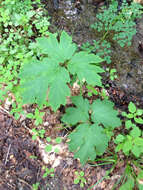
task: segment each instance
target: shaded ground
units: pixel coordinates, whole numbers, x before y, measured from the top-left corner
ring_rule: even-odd
[[[0,190],[31,190],[34,183],[40,182],[39,190],[79,190],[81,189],[86,190],[90,187],[98,182],[99,184],[92,188],[91,189],[101,190],[105,189],[110,190],[116,182],[120,177],[119,173],[123,173],[124,166],[119,168],[121,170],[115,169],[115,174],[111,173],[110,179],[103,180],[102,178],[105,177],[106,173],[112,166],[112,164],[108,164],[104,166],[93,167],[87,164],[82,168],[78,161],[73,159],[73,154],[68,152],[67,146],[65,143],[65,137],[63,140],[59,154],[49,154],[45,152],[43,148],[45,142],[37,140],[36,141],[32,141],[30,132],[30,128],[24,127],[22,123],[16,123],[1,107],[0,112],[0,177]],[[74,184],[75,175],[75,171],[80,171],[84,171],[87,183],[84,188],[80,188],[80,186]],[[50,168],[53,167],[55,168],[55,177],[50,177],[42,178],[44,171],[41,166],[45,166]],[[29,157],[36,156],[35,159]],[[116,176],[116,172],[118,173]]]
[[[60,112],[54,114],[49,110],[45,110],[44,123],[44,127],[46,131],[46,135],[54,138],[58,135],[62,136],[63,142],[59,146],[60,150],[59,154],[53,153],[49,154],[44,151],[46,144],[44,140],[37,139],[36,141],[33,141],[31,137],[32,136],[31,129],[35,127],[32,121],[24,118],[16,122],[9,114],[10,109],[6,109],[5,105],[3,105],[3,108],[0,108],[0,190],[36,190],[31,188],[34,183],[40,182],[39,190],[85,190],[89,189],[94,190],[109,190],[113,189],[114,184],[118,181],[123,173],[124,169],[124,163],[118,163],[108,179],[104,179],[106,173],[111,168],[113,164],[109,164],[102,166],[92,167],[91,165],[87,164],[82,168],[78,160],[74,160],[73,154],[69,152],[67,147],[66,140],[67,142],[65,130],[61,133],[57,132],[57,126],[60,126]],[[115,103],[118,108],[122,108],[122,110],[126,110],[129,102],[131,101],[138,102],[139,107],[143,107],[143,101],[134,95],[130,95],[120,88],[117,87],[117,83],[111,81],[105,80],[103,84],[109,84],[108,91],[109,96]],[[83,15],[86,19],[84,25],[86,30],[83,30],[83,26],[81,22],[74,31],[70,24],[67,27],[66,22],[70,20],[65,20],[65,17],[60,17],[57,20],[57,24],[60,25],[60,29],[65,29],[71,33],[73,32],[75,41],[79,40],[79,44],[83,43],[83,39],[87,40],[87,38],[94,37],[89,35],[87,31],[89,30],[89,24],[93,22],[93,20],[88,20],[93,18],[90,16]],[[85,174],[85,178],[87,182],[84,188],[74,184],[75,175],[75,171],[80,171],[82,170]],[[44,166],[55,169],[55,177],[49,177],[43,178],[44,170],[41,168]],[[104,157],[110,156],[106,153]],[[75,12],[68,12],[69,15]],[[89,14],[90,10],[87,10],[88,15]],[[118,190],[117,186],[114,190]],[[32,155],[36,158],[31,158]],[[111,151],[113,147],[111,144]],[[61,3],[65,3],[62,0]],[[55,11],[54,15],[55,14],[57,16]],[[48,124],[47,126],[46,121]],[[124,160],[123,158],[120,159]]]

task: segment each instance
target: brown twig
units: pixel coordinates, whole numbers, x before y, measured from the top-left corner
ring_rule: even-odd
[[[1,106],[0,107],[0,112],[3,113],[8,113],[6,114],[10,115],[8,111]]]
[[[6,114],[11,118],[12,118],[15,123],[17,123],[17,121],[14,117],[13,115],[12,115],[5,109],[1,106],[0,107],[0,112],[4,114]]]
[[[19,181],[25,184],[31,188],[29,189],[33,189],[31,185],[30,185],[25,181],[22,179],[18,178]]]
[[[8,158],[10,152],[11,144],[10,144],[8,148],[8,149],[5,161],[5,166],[7,164]]]

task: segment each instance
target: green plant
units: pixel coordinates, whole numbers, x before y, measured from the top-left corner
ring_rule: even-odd
[[[110,64],[111,45],[108,41],[110,31],[110,27],[105,28],[99,41],[93,41],[93,47],[87,44],[79,50],[76,44],[72,42],[72,38],[63,30],[60,35],[48,33],[49,24],[49,17],[42,7],[39,0],[27,0],[23,1],[19,0],[6,0],[1,2],[0,15],[0,28],[1,32],[0,45],[0,100],[2,104],[7,97],[12,103],[10,109],[10,113],[18,120],[21,114],[25,114],[23,103],[37,103],[37,108],[31,113],[26,114],[27,118],[33,119],[37,128],[32,129],[33,134],[32,139],[44,140],[48,142],[45,147],[45,151],[58,153],[58,146],[52,146],[61,142],[63,140],[58,136],[55,140],[50,137],[46,137],[46,130],[42,128],[38,129],[38,125],[42,125],[44,113],[42,110],[43,106],[50,107],[55,111],[62,105],[66,105],[67,96],[71,98],[73,105],[67,108],[65,113],[61,120],[66,124],[74,129],[69,136],[69,149],[75,153],[75,158],[80,158],[81,163],[85,164],[88,160],[92,161],[99,156],[103,155],[106,151],[110,140],[113,135],[114,128],[121,125],[120,119],[117,116],[118,112],[113,109],[114,105],[108,98],[102,84],[102,77],[100,74],[104,72],[100,64],[105,60]],[[130,114],[126,114],[137,123],[142,124],[141,110],[134,108],[129,108]],[[129,134],[132,138],[133,146],[137,141],[142,143],[140,129],[136,127]],[[121,19],[126,25],[126,17],[122,14],[122,19],[117,13],[111,25],[115,32],[120,32],[117,28],[121,25],[116,23]],[[72,97],[70,91],[74,81],[78,81],[80,86],[80,96],[76,96]],[[77,176],[74,183],[79,183],[82,188],[86,183],[84,176],[84,172],[75,173]],[[102,101],[100,99],[88,98],[91,100],[82,97],[82,88],[83,86],[88,88],[88,96],[96,95],[96,98],[101,97]],[[54,178],[54,169],[44,168],[43,178],[49,176]],[[32,185],[33,190],[39,189],[39,182]],[[138,14],[136,9],[132,14],[131,22]],[[110,78],[114,78],[114,70],[110,70]],[[9,98],[9,94],[15,94],[15,98]],[[122,32],[122,36],[118,35],[118,38],[125,37],[124,42],[128,35],[123,36]],[[129,9],[126,7],[123,11],[127,13]],[[102,20],[102,16],[97,16],[99,20]],[[34,2],[38,8],[33,8]],[[130,25],[125,28],[130,28],[135,25]],[[123,30],[123,23],[120,28],[119,30]],[[126,43],[134,32],[133,30]],[[123,43],[119,38],[121,47]],[[95,90],[97,85],[100,90]],[[136,151],[139,156],[141,151]],[[112,38],[116,41],[116,35]],[[31,156],[31,160],[37,157]],[[108,25],[107,20],[104,25]],[[98,26],[97,30],[101,31]],[[142,179],[139,175],[138,179]],[[99,57],[104,57],[104,60]],[[109,172],[105,177],[108,177]],[[127,29],[123,32],[125,33]]]
[[[124,112],[122,114],[125,118],[126,116],[125,127],[125,134],[119,134],[114,141],[117,145],[115,149],[115,152],[119,152],[121,149],[125,155],[129,157],[128,158],[126,166],[125,171],[122,178],[122,184],[119,190],[129,189],[130,190],[134,189],[135,186],[138,186],[138,189],[141,190],[143,189],[143,186],[141,181],[143,178],[143,177],[142,167],[140,163],[139,158],[142,158],[143,154],[143,148],[142,150],[143,144],[143,135],[142,131],[138,125],[141,125],[143,120],[142,118],[143,114],[143,110],[142,109],[138,109],[134,103],[132,102],[130,102],[128,106],[128,113]],[[137,174],[134,168],[137,168],[138,171],[141,171]]]
[[[29,156],[30,159],[37,159],[37,156],[33,155]]]
[[[120,180],[121,184],[120,188],[118,189],[121,190],[132,190],[136,187],[138,190],[142,190],[143,188],[142,180],[143,178],[143,170],[138,168],[138,172],[137,174],[133,168],[133,166],[129,163],[127,163],[124,173],[121,178]],[[113,190],[115,189],[114,187]]]
[[[120,120],[117,116],[117,112],[113,108],[114,104],[108,100],[104,100],[102,101],[98,99],[94,101],[92,105],[90,105],[87,99],[83,99],[80,95],[76,97],[72,97],[72,101],[75,106],[77,107],[73,107],[67,108],[66,112],[62,118],[62,121],[70,125],[77,125],[76,129],[69,135],[70,142],[69,143],[69,150],[75,152],[75,158],[80,158],[80,161],[83,165],[88,159],[93,160],[95,159],[97,155],[101,156],[105,151],[108,146],[108,143],[110,139],[113,134],[112,130],[116,127],[121,125]]]
[[[140,190],[142,190],[143,188],[143,181],[142,183],[143,179],[143,170],[141,170],[143,169],[139,170],[139,172],[136,178],[136,182],[139,189]]]
[[[53,147],[53,144],[50,144],[51,140],[52,141],[51,137],[46,137],[46,141],[48,142],[45,147],[45,151],[47,152],[51,152],[52,151],[56,153],[60,152],[58,151],[60,150],[56,147]],[[46,131],[44,129],[38,130],[34,128],[32,129],[33,135],[32,136],[32,140],[36,140],[38,138],[36,137],[44,138],[45,137],[45,133]],[[56,140],[55,138],[53,143],[56,144],[60,144],[62,141],[61,137],[57,137]]]
[[[53,140],[53,142],[51,138],[52,137],[46,137],[46,140],[48,143],[46,143],[45,150],[47,152],[51,152],[52,151],[56,153],[60,152],[58,151],[60,150],[56,147],[53,147],[53,143],[54,143],[55,144],[60,144],[62,141],[61,137],[58,137]],[[34,128],[32,129],[33,135],[32,136],[32,140],[36,140],[38,138],[36,137],[44,138],[45,136],[45,132],[47,132],[43,129],[37,130],[39,129]],[[52,143],[52,145],[51,143],[50,145],[51,141]]]
[[[37,182],[36,183],[32,185],[32,190],[38,190],[38,188],[40,184],[41,183]]]
[[[33,135],[32,136],[32,140],[36,140],[38,138],[36,137],[44,138],[44,135],[46,131],[44,129],[38,130],[35,128],[32,129]]]
[[[54,168],[50,168],[50,169],[45,167],[44,165],[42,168],[44,171],[43,178],[46,178],[47,176],[54,177]]]
[[[127,118],[126,122],[125,120],[125,125],[126,129],[130,132],[128,133],[130,134],[124,135],[119,134],[116,138],[114,142],[118,145],[117,146],[115,150],[117,152],[121,150],[123,150],[124,154],[128,156],[130,155],[130,151],[134,156],[138,157],[143,153],[142,146],[143,146],[143,142],[142,135],[143,135],[141,129],[135,124],[143,124],[143,120],[142,118],[143,114],[143,110],[141,109],[137,109],[134,103],[132,102],[130,102],[128,106],[128,111],[129,113],[124,112],[121,114]],[[134,123],[132,121],[133,119]]]
[[[107,7],[103,7],[102,11],[96,15],[96,22],[90,26],[96,31],[96,34],[97,38],[95,41],[94,39],[92,43],[87,42],[83,44],[82,43],[81,49],[88,52],[88,53],[93,52],[97,55],[104,58],[104,59],[107,63],[107,64],[111,63],[112,56],[112,52],[111,48],[116,42],[122,47],[131,45],[131,41],[133,36],[136,32],[136,25],[135,20],[136,18],[140,18],[142,13],[141,9],[142,7],[140,4],[132,2],[130,5],[125,1],[123,1],[119,12],[118,5],[118,1],[112,1],[110,4],[108,10]],[[115,77],[111,76],[112,80],[115,79],[113,78]],[[111,70],[111,75],[114,73]]]
[[[94,95],[97,95],[95,96],[99,95],[99,91],[92,86],[91,85],[87,85],[86,87],[88,90],[88,96],[90,97]]]
[[[129,156],[131,152],[134,156],[139,157],[143,152],[143,148],[142,150],[143,145],[143,141],[142,134],[141,130],[137,127],[134,127],[130,132],[128,135],[123,135],[119,134],[116,138],[114,142],[118,145],[117,146],[115,149],[116,153],[117,152],[121,150],[123,150],[124,154],[128,156]]]
[[[142,13],[141,9],[142,7],[140,4],[132,2],[130,5],[124,0],[120,8],[120,11],[118,11],[118,2],[113,0],[108,9],[103,9],[103,12],[96,15],[98,22],[92,25],[92,28],[102,33],[102,37],[100,41],[101,42],[108,38],[109,35],[111,35],[113,40],[117,41],[121,47],[125,46],[127,43],[127,45],[131,45],[131,41],[133,36],[136,32],[135,23],[134,19],[136,18],[140,18]]]
[[[112,79],[112,81],[117,78],[116,72],[118,71],[115,69],[110,69],[110,71],[108,67],[107,69],[105,70],[109,72],[109,77],[111,81]]]
[[[124,173],[122,185],[120,186],[119,190],[126,190],[124,189],[129,190],[133,190],[134,186],[134,182],[135,182],[133,177],[132,174],[132,168],[129,166],[127,166]]]
[[[106,90],[103,88],[100,93],[99,89],[97,89],[94,87],[90,85],[87,85],[86,87],[88,90],[88,96],[90,97],[94,95],[102,97],[104,99],[108,99],[109,98],[106,93]]]
[[[0,97],[1,103],[3,103],[9,92],[15,94],[15,101],[12,105],[11,114],[14,114],[15,119],[19,119],[20,115],[24,112],[22,110],[21,99],[17,90],[19,82],[18,75],[20,69],[22,64],[32,56],[34,56],[36,51],[35,46],[34,48],[32,40],[35,36],[46,35],[48,34],[46,30],[48,30],[49,24],[49,18],[47,15],[47,11],[44,11],[43,7],[39,0],[34,1],[28,0],[23,1],[19,0],[6,0],[1,2],[0,15],[0,27],[1,31],[0,46],[0,90]],[[34,3],[36,3],[37,9],[34,9],[33,6]],[[42,26],[39,31],[38,26]]]
[[[123,112],[122,115],[127,118],[129,119],[127,121],[126,119],[125,125],[127,129],[132,128],[130,127],[135,127],[135,124],[133,123],[142,124],[143,124],[143,109],[137,109],[134,103],[132,102],[130,102],[128,106],[128,112],[130,113]],[[132,121],[133,119],[134,123]]]
[[[99,158],[95,159],[94,163],[91,163],[91,166],[94,167],[100,167],[100,166],[112,164],[111,168],[105,172],[105,174],[101,179],[97,181],[98,182],[87,189],[88,190],[96,189],[96,186],[104,180],[107,179],[109,179],[112,172],[116,167],[117,165],[118,159],[117,155],[109,151],[107,152],[111,154],[111,156],[107,156],[106,158],[106,156],[103,158]],[[94,164],[95,163],[97,164]]]
[[[24,114],[24,112],[22,108],[22,105],[21,101],[16,101],[18,102],[13,102],[12,104],[12,108],[10,112],[11,115],[12,113],[17,121],[20,117],[20,114]],[[18,99],[17,98],[17,100],[18,100]],[[12,101],[12,100],[11,99],[11,101]]]
[[[24,43],[23,39],[24,39],[18,31],[16,32],[13,30],[12,29],[9,35],[7,35],[7,33],[5,33],[2,39],[0,46],[0,54],[1,58],[0,63],[1,67],[0,68],[0,88],[4,89],[2,90],[4,91],[0,93],[0,97],[2,101],[6,95],[8,91],[13,91],[15,87],[18,83],[18,74],[19,68],[22,62],[29,56],[28,54],[28,50],[29,50],[26,46],[28,45]]]
[[[53,152],[58,153],[59,151],[59,149],[57,148],[53,148],[53,145],[52,144],[47,144],[45,148],[45,151],[48,152],[55,151]],[[56,140],[55,138],[53,143],[58,144],[60,144],[62,141],[61,137],[57,137]],[[47,137],[46,139],[48,143],[50,143],[52,141],[51,137]]]
[[[49,33],[48,29],[50,24],[49,19],[50,18],[46,15],[43,16],[43,11],[38,11],[38,12],[35,16],[35,20],[33,21],[33,25],[34,23],[36,28],[42,36],[47,35],[49,35]]]
[[[28,113],[26,116],[26,117],[31,119],[35,119],[35,125],[37,126],[43,123],[43,117],[45,113],[44,112],[40,112],[38,108],[36,108],[34,114],[32,113]]]
[[[88,42],[87,42],[83,44],[82,43],[81,49],[88,52],[89,53],[91,52],[97,54],[99,56],[104,58],[104,59],[108,64],[111,63],[111,54],[112,50],[111,52],[111,47],[110,43],[105,40],[101,43],[100,40],[93,40],[93,43],[91,44]]]
[[[60,41],[58,41],[55,34],[50,34],[48,38],[41,37],[37,39],[37,46],[40,50],[39,55],[40,60],[34,59],[28,61],[28,63],[24,64],[19,75],[21,80],[20,84],[21,94],[23,98],[23,103],[38,103],[40,106],[46,100],[48,91],[48,96],[49,104],[55,112],[59,108],[61,104],[64,105],[66,104],[66,97],[70,95],[70,89],[67,83],[70,83],[71,79],[70,80],[70,75],[76,75],[81,82],[85,80],[88,84],[102,86],[101,77],[99,74],[105,71],[99,66],[96,64],[104,61],[100,57],[93,54],[89,54],[83,51],[76,53],[77,49],[76,44],[72,43],[72,39],[64,30],[60,37]]]
[[[84,187],[84,186],[86,183],[86,179],[84,177],[84,172],[82,171],[78,172],[78,171],[75,172],[76,178],[74,180],[74,184],[80,184],[80,187]]]

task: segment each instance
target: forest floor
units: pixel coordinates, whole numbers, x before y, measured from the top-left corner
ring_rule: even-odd
[[[116,154],[114,151],[114,145],[109,143],[109,151],[95,161],[82,166],[81,165],[78,159],[74,159],[74,153],[69,152],[67,144],[68,140],[67,136],[69,131],[63,128],[60,130],[62,126],[60,119],[64,111],[62,106],[55,114],[49,107],[39,111],[44,112],[42,125],[46,131],[45,136],[50,136],[54,140],[57,136],[62,138],[62,142],[58,144],[54,144],[54,141],[50,142],[56,149],[57,147],[59,151],[58,153],[52,152],[49,153],[44,150],[48,142],[43,138],[36,137],[36,140],[32,140],[33,133],[31,129],[36,128],[34,119],[27,119],[24,114],[17,120],[10,114],[12,103],[6,99],[0,107],[0,190],[118,190],[121,183],[121,178],[124,172],[127,160],[122,153]],[[139,106],[143,106],[143,102],[135,96],[130,96],[120,89],[112,82],[105,79],[104,84],[108,84],[107,94],[114,103],[119,112],[123,111],[127,111],[129,102],[131,101],[138,102]],[[80,184],[74,184],[74,180],[77,178],[75,172],[79,172],[83,171],[86,182],[84,187],[80,187]],[[34,111],[37,105],[24,105],[23,108],[26,114]],[[44,167],[55,170],[53,178],[50,174],[43,178],[45,171]],[[42,126],[38,125],[39,129]],[[120,129],[116,131],[119,133]],[[12,99],[14,97],[10,95]]]
[[[0,190],[35,190],[33,184],[40,183],[38,190],[95,190],[105,190],[118,189],[118,185],[114,188],[115,184],[119,181],[124,171],[125,167],[125,161],[122,154],[120,155],[121,161],[116,162],[115,157],[118,155],[113,155],[109,153],[104,153],[104,158],[106,158],[106,161],[98,161],[91,164],[87,164],[82,167],[79,161],[74,159],[74,154],[68,151],[67,140],[67,134],[66,130],[59,131],[60,124],[60,120],[61,112],[59,111],[55,113],[48,109],[44,110],[45,114],[43,118],[43,125],[45,125],[46,132],[46,136],[52,137],[53,139],[57,136],[61,136],[62,142],[58,145],[59,153],[57,154],[53,152],[49,153],[45,152],[46,143],[44,139],[40,139],[32,140],[32,129],[34,126],[33,120],[22,117],[17,121],[11,116],[6,108],[11,107],[6,100],[5,103],[0,109],[0,177]],[[125,97],[123,99],[123,92],[119,92],[112,88],[111,87],[109,93],[113,93],[111,96],[119,107],[121,106],[125,108],[127,107],[128,101]],[[85,175],[83,176],[86,180],[86,184],[82,187],[78,184],[74,184],[74,179],[76,179],[75,171],[83,171]],[[49,175],[45,178],[42,177],[44,173],[43,165],[49,168],[54,168],[54,178]],[[114,145],[110,145],[108,149],[112,151]],[[31,108],[24,108],[27,109],[33,109]],[[115,162],[117,164],[114,166]]]
[[[110,169],[112,165],[110,165],[93,167],[87,164],[82,168],[78,160],[74,160],[73,154],[69,152],[66,144],[64,143],[65,139],[63,136],[63,141],[61,144],[61,149],[59,154],[51,153],[53,154],[48,154],[43,150],[44,143],[37,140],[33,141],[31,137],[30,128],[25,126],[21,123],[15,122],[11,116],[2,109],[0,109],[0,161],[0,173],[1,177],[0,180],[0,190],[17,190],[15,189],[24,190],[28,190],[32,189],[32,185],[36,183],[36,182],[40,182],[40,186],[39,189],[44,190],[48,189],[51,190],[72,190],[83,189],[87,190],[88,188],[93,186],[102,179],[106,175],[106,171]],[[99,190],[106,189],[111,189],[115,183],[116,180],[120,178],[120,173],[123,168],[119,167],[117,172],[114,172],[109,179],[104,180],[95,187]],[[84,171],[87,183],[84,188],[80,188],[80,186],[74,184],[75,175],[75,171]],[[44,172],[41,168],[45,165],[55,169],[55,176],[53,177],[42,178]]]

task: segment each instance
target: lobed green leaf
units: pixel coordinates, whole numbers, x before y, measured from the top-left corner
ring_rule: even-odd
[[[75,152],[75,158],[79,158],[81,163],[82,164],[84,165],[88,159],[93,160],[95,159],[97,155],[102,155],[105,151],[108,145],[108,138],[104,133],[104,132],[103,128],[95,124],[93,125],[84,124],[80,124],[76,129],[76,130],[72,132],[69,136],[70,140],[69,145],[69,150]]]
[[[62,116],[62,121],[66,123],[74,125],[79,122],[85,122],[89,120],[89,116],[88,112],[90,107],[89,104],[88,100],[87,99],[83,99],[82,96],[74,96],[76,97],[72,97],[72,102],[76,105],[76,109],[75,107],[71,107],[66,109],[66,114],[64,114],[63,118]]]
[[[114,105],[111,101],[107,100],[100,101],[102,100],[99,99],[95,101],[92,105],[92,111],[93,109],[92,115],[92,119],[95,123],[99,124],[103,124],[106,128],[110,127],[114,128],[120,126],[121,126],[121,122],[119,118],[117,117],[118,113],[117,111],[113,109]]]

